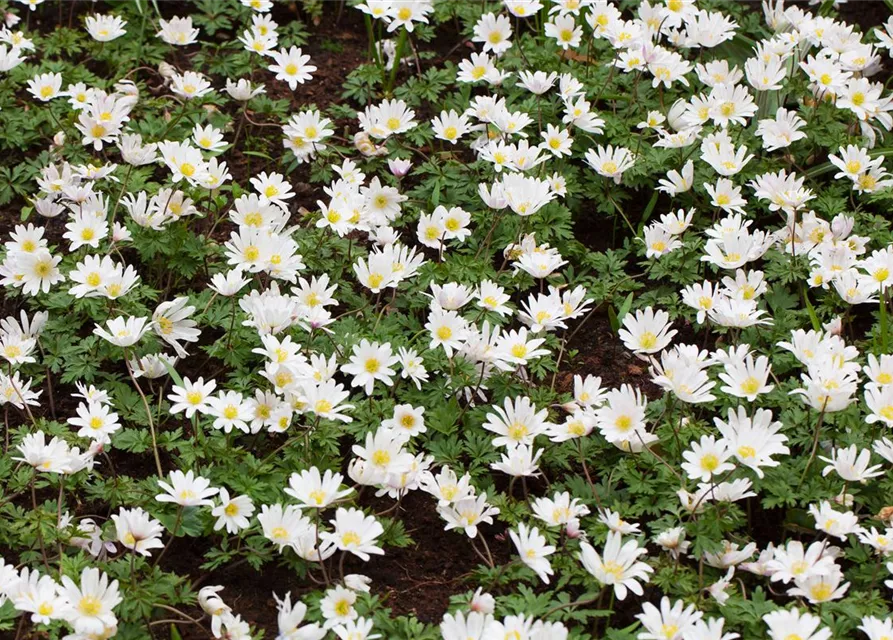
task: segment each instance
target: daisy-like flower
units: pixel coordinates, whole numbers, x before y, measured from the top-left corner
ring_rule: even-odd
[[[466,614],[460,610],[453,613],[445,613],[440,624],[440,633],[443,640],[478,640],[484,637],[486,630],[490,627],[493,620],[492,615],[477,610],[473,610]]]
[[[869,415],[865,418],[865,422],[869,424],[880,422],[889,427],[893,427],[893,385],[888,385],[878,386],[873,384],[866,386],[864,395],[866,404],[869,410]]]
[[[194,306],[188,305],[189,299],[184,296],[171,301],[160,303],[152,315],[152,327],[158,336],[167,343],[172,346],[179,357],[183,358],[189,355],[181,345],[179,341],[192,342],[197,342],[201,332],[197,328],[197,322],[189,318],[197,310]]]
[[[469,538],[476,538],[478,531],[478,526],[482,524],[493,524],[493,516],[500,514],[500,510],[488,504],[486,492],[474,497],[469,497],[447,505],[438,505],[438,512],[446,522],[445,530],[462,529]]]
[[[210,380],[206,383],[202,377],[193,382],[187,378],[183,378],[183,386],[173,385],[171,394],[167,397],[172,404],[170,412],[175,415],[183,410],[187,418],[191,418],[198,412],[203,414],[208,412],[210,408],[209,399],[216,388],[216,381]]]
[[[39,292],[48,293],[53,285],[65,279],[58,267],[62,259],[60,255],[53,257],[47,249],[41,249],[28,253],[17,253],[11,257],[7,256],[4,266],[9,268],[10,273],[8,278],[4,278],[3,283],[21,288],[24,294],[34,296]]]
[[[420,475],[419,488],[438,498],[438,506],[446,506],[454,502],[473,497],[475,492],[474,488],[470,483],[470,475],[466,474],[459,478],[453,470],[444,466],[436,476],[429,471],[425,471]]]
[[[492,52],[495,56],[500,56],[512,46],[511,42],[512,30],[509,18],[501,14],[497,16],[492,13],[483,14],[474,27],[472,41],[483,43],[483,53]]]
[[[115,525],[117,541],[126,548],[147,557],[151,555],[150,550],[154,548],[162,548],[161,535],[165,529],[158,520],[152,518],[147,512],[140,508],[129,509],[121,508],[117,514],[112,514],[111,518]]]
[[[348,364],[342,365],[341,370],[345,373],[353,376],[351,387],[362,387],[367,395],[371,395],[376,381],[382,382],[388,386],[392,386],[394,371],[391,367],[399,360],[393,353],[389,342],[382,344],[364,339],[358,344],[353,346],[353,351]]]
[[[642,605],[642,613],[636,615],[646,631],[638,633],[639,640],[681,640],[686,639],[696,623],[703,617],[703,613],[697,610],[694,605],[685,606],[683,600],[678,600],[671,605],[670,599],[664,596],[661,600],[659,609],[652,604],[647,602]]]
[[[834,510],[829,501],[822,501],[819,505],[811,504],[808,510],[815,520],[815,528],[820,531],[845,541],[848,535],[855,532],[858,526],[858,518],[852,511],[840,512]]]
[[[5,587],[5,591],[17,611],[25,613],[31,613],[30,620],[36,624],[49,624],[53,621],[65,619],[71,615],[72,609],[57,583],[52,577],[45,575],[40,575],[38,571],[30,571],[26,566],[18,573],[9,565],[0,565],[0,578]],[[3,596],[4,603],[7,596]]]
[[[809,613],[801,613],[796,609],[785,610],[781,609],[763,615],[763,621],[767,626],[770,640],[788,640],[792,635],[803,640],[830,640],[833,632],[829,629],[821,626],[821,619]]]
[[[522,396],[516,398],[506,397],[504,401],[504,407],[492,406],[493,412],[486,415],[486,421],[482,427],[498,435],[493,441],[494,446],[512,447],[519,444],[532,445],[535,437],[553,426],[548,421],[548,408],[537,411],[536,407],[528,397]]]
[[[161,29],[156,35],[168,44],[179,46],[185,46],[195,43],[199,34],[199,29],[193,27],[192,16],[182,17],[175,16],[169,20],[159,19]]]
[[[531,360],[536,359],[549,354],[548,349],[539,348],[545,343],[545,338],[534,338],[528,334],[528,328],[523,328],[501,333],[495,347],[495,353],[498,359],[496,365],[508,371],[516,367],[512,365],[525,366]]]
[[[181,96],[187,99],[193,99],[202,97],[214,91],[209,80],[201,74],[193,71],[186,71],[183,75],[175,74],[171,79],[171,91],[177,95]]]
[[[413,32],[415,22],[428,23],[427,14],[434,10],[431,0],[390,0],[386,12],[386,16],[390,19],[387,30],[389,32],[395,31],[402,26],[409,32]]]
[[[203,412],[208,415],[214,417],[213,428],[222,429],[225,433],[229,433],[235,428],[248,434],[250,430],[248,423],[252,418],[249,406],[244,400],[242,394],[234,391],[220,391],[218,395],[207,398],[206,404],[208,408]]]
[[[67,423],[80,427],[77,436],[86,437],[104,444],[109,444],[111,440],[110,436],[121,428],[117,414],[111,411],[111,408],[103,403],[95,402],[79,403],[77,410],[77,418],[68,418]]]
[[[306,531],[315,536],[315,529],[312,525],[310,519],[303,516],[298,506],[290,505],[284,507],[279,503],[271,505],[262,505],[258,520],[261,525],[264,537],[277,545],[280,551],[286,546],[295,547]]]
[[[552,498],[542,497],[533,500],[531,507],[535,516],[550,526],[563,526],[576,529],[579,524],[579,518],[589,514],[589,508],[579,502],[578,498],[571,498],[570,493],[566,492],[555,493]]]
[[[327,469],[322,476],[317,466],[297,473],[293,473],[289,479],[289,487],[283,491],[298,500],[302,507],[321,509],[325,508],[351,494],[353,489],[341,489],[343,478],[341,474]]]
[[[812,574],[795,580],[795,586],[787,591],[789,595],[805,597],[811,604],[818,604],[842,598],[850,586],[848,582],[841,584],[844,575],[838,569],[825,574]]]
[[[214,531],[220,530],[225,527],[227,532],[231,534],[236,534],[240,531],[250,526],[250,519],[255,510],[254,504],[250,497],[246,495],[230,497],[228,490],[221,487],[218,492],[220,503],[212,509],[211,514],[217,519],[214,525]]]
[[[58,73],[47,73],[40,74],[28,80],[28,91],[37,99],[43,102],[46,102],[61,95],[62,75]]]
[[[761,479],[764,475],[760,467],[774,467],[779,465],[778,461],[772,459],[772,455],[787,455],[791,451],[783,443],[787,441],[787,437],[779,433],[782,427],[781,422],[772,422],[772,411],[758,408],[751,418],[744,406],[739,406],[736,410],[729,408],[728,413],[728,423],[717,417],[714,418],[714,423],[728,444],[728,449],[739,463],[752,469]]]
[[[458,114],[453,110],[448,111],[442,111],[439,116],[432,119],[431,124],[433,130],[436,138],[449,142],[451,144],[456,144],[462,136],[470,130],[470,125],[468,121],[468,117],[464,114]]]
[[[681,465],[689,478],[706,482],[710,482],[714,476],[719,476],[735,468],[734,464],[730,462],[731,453],[728,449],[728,443],[723,439],[718,440],[713,436],[703,435],[698,443],[692,442],[689,449],[683,452],[683,457],[686,461]]]
[[[169,475],[170,484],[161,480],[157,480],[159,487],[165,492],[154,496],[158,502],[168,502],[177,504],[183,507],[206,506],[213,506],[213,501],[209,499],[218,493],[218,489],[210,486],[210,480],[200,476],[196,476],[191,469],[185,473],[178,470],[172,470]]]
[[[624,318],[619,335],[626,348],[638,354],[647,354],[656,353],[668,346],[674,335],[678,332],[670,329],[669,314],[661,309],[655,312],[651,306],[638,310],[633,314],[627,314]]]
[[[638,524],[628,522],[622,519],[619,513],[608,509],[599,512],[599,521],[606,525],[610,531],[626,535],[641,535]]]
[[[448,358],[452,358],[454,351],[460,349],[464,343],[468,334],[467,321],[455,311],[449,310],[444,310],[437,306],[431,312],[424,327],[429,331],[431,338],[428,348],[433,349],[439,346],[442,347]]]
[[[555,552],[556,547],[546,544],[546,539],[536,527],[529,528],[523,523],[519,523],[517,531],[509,529],[509,535],[517,550],[523,563],[534,571],[544,583],[549,584],[549,576],[554,573],[547,557]]]
[[[354,606],[357,599],[357,594],[353,591],[342,586],[338,585],[326,591],[320,603],[320,610],[325,620],[325,626],[330,627],[339,624],[344,624],[357,618],[358,614]]]
[[[624,172],[633,166],[635,159],[634,155],[630,150],[623,147],[614,147],[610,144],[606,147],[600,145],[593,149],[589,149],[585,154],[585,161],[600,175],[613,179],[616,184],[620,184]]]
[[[120,16],[96,14],[85,18],[85,27],[90,36],[95,40],[99,42],[108,42],[116,39],[126,34],[124,27],[127,23]]]
[[[556,16],[552,21],[546,23],[545,28],[545,35],[554,39],[559,47],[565,51],[570,48],[575,48],[579,46],[583,35],[583,28],[575,23],[575,18],[571,15]]]
[[[643,440],[645,444],[654,440],[655,436],[648,434],[645,430],[646,425],[645,421],[647,401],[643,396],[640,390],[625,384],[619,389],[612,389],[606,393],[603,405],[597,409],[595,413],[596,425],[602,434],[611,443],[628,443],[641,446]]]
[[[61,576],[62,591],[72,608],[68,615],[68,621],[74,628],[77,633],[101,637],[107,629],[114,629],[118,621],[112,610],[123,600],[119,593],[117,580],[109,581],[108,575],[95,568],[86,568],[82,571],[79,585],[67,576]]]
[[[291,48],[274,51],[269,54],[274,63],[267,68],[276,74],[275,79],[285,81],[292,91],[296,90],[298,84],[303,84],[312,78],[312,74],[317,70],[316,66],[309,64],[310,56],[303,53],[300,48],[293,46]]]
[[[581,552],[579,557],[585,569],[602,584],[613,586],[616,597],[620,600],[624,600],[629,590],[638,596],[643,594],[641,583],[647,582],[649,574],[653,572],[653,567],[638,559],[648,553],[644,547],[639,547],[637,539],[631,539],[623,543],[622,534],[611,531],[608,535],[603,553],[599,554],[588,542],[581,542]]]
[[[833,449],[830,457],[819,456],[820,460],[829,463],[823,470],[822,475],[826,476],[833,472],[837,473],[841,478],[848,482],[855,482],[866,483],[871,478],[884,475],[881,465],[870,466],[871,449],[859,449],[855,444],[845,448],[837,448]]]
[[[725,384],[721,390],[731,395],[753,401],[760,395],[767,393],[773,389],[774,385],[767,383],[771,370],[767,356],[760,356],[755,359],[751,353],[742,359],[734,358],[725,363],[724,371],[718,375]]]
[[[374,516],[368,516],[359,509],[338,508],[332,523],[333,531],[320,533],[320,538],[331,543],[335,547],[340,550],[351,553],[366,561],[370,560],[371,555],[384,555],[384,550],[375,544],[384,531],[383,527]]]
[[[226,81],[225,90],[233,99],[242,102],[246,102],[256,96],[265,93],[265,89],[263,85],[253,86],[249,80],[242,78],[235,81],[228,79]]]
[[[98,336],[117,346],[124,347],[129,347],[137,343],[149,329],[148,318],[142,317],[124,317],[120,316],[113,319],[107,320],[105,328],[97,324],[94,329],[93,333]]]
[[[355,408],[353,404],[340,404],[351,395],[341,383],[337,383],[331,379],[318,384],[306,383],[302,386],[306,410],[314,413],[321,418],[349,423],[354,419],[345,413]],[[280,369],[280,373],[286,370]]]
[[[298,601],[292,604],[291,599],[291,594],[287,593],[284,599],[280,600],[274,593],[274,599],[277,604],[278,613],[277,620],[279,632],[279,638],[294,640],[320,640],[328,633],[316,623],[302,625],[307,612],[307,606],[303,603]]]
[[[425,407],[415,407],[410,404],[399,404],[394,407],[393,417],[382,421],[381,427],[391,429],[408,439],[428,431],[424,419]]]

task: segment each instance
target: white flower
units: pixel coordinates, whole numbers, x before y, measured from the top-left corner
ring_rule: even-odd
[[[251,525],[250,518],[255,510],[254,504],[249,496],[244,495],[231,498],[226,488],[220,488],[218,492],[220,504],[214,507],[211,512],[217,519],[214,525],[215,531],[225,527],[228,533],[235,534]]]

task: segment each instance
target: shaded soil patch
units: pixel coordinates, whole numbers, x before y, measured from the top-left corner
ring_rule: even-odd
[[[574,375],[586,376],[591,375],[601,377],[603,387],[616,388],[624,384],[630,384],[639,388],[650,399],[658,398],[664,392],[651,382],[647,363],[639,359],[626,349],[621,341],[611,328],[608,317],[597,313],[578,331],[567,347],[568,351],[577,351],[573,357],[566,356],[557,377],[556,388],[562,391],[572,392]],[[576,328],[572,326],[568,329],[572,331]]]

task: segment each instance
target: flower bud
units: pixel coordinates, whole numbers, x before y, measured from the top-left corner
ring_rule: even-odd
[[[398,178],[402,178],[409,173],[412,164],[411,161],[404,159],[388,159],[388,165],[390,170],[393,175]]]

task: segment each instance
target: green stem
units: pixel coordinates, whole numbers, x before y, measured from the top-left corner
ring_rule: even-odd
[[[400,31],[396,46],[394,64],[390,72],[387,83],[385,87],[385,95],[390,96],[395,84],[396,78],[406,41],[407,37],[407,32],[405,28]]]

